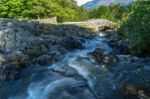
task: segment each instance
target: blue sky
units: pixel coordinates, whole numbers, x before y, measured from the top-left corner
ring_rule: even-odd
[[[91,0],[76,0],[78,3],[78,5],[81,5],[89,1],[93,1]]]

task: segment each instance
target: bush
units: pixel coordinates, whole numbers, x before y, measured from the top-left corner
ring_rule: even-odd
[[[134,3],[130,9],[131,9],[131,16],[130,14],[128,18],[127,16],[127,20],[124,20],[123,23],[118,30],[118,32],[121,36],[125,36],[129,38],[129,42],[132,53],[136,55],[143,56],[150,55],[150,1],[138,1]]]

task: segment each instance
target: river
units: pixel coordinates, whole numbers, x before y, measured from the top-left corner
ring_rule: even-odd
[[[116,64],[111,65],[99,64],[89,53],[94,51],[97,48],[103,49],[105,53],[111,53],[113,52],[112,48],[108,45],[107,40],[104,35],[100,34],[95,37],[91,39],[86,39],[83,43],[84,48],[80,50],[76,50],[72,52],[68,52],[63,59],[54,64],[46,66],[33,65],[28,67],[22,71],[23,77],[22,79],[4,82],[5,83],[0,84],[0,99],[126,99],[125,96],[129,96],[142,97],[146,97],[147,93],[149,93],[150,89],[150,66],[149,59],[140,59],[136,57],[129,55],[117,55],[119,62]],[[131,86],[131,90],[127,88],[128,92],[126,94],[126,87]],[[130,94],[130,90],[135,91]],[[143,91],[142,95],[138,92]],[[146,93],[145,91],[146,88]]]

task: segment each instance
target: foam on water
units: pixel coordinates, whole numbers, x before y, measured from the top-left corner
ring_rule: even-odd
[[[32,83],[28,90],[28,95],[30,95],[26,98],[29,99],[47,99],[49,95],[53,95],[51,94],[56,93],[57,90],[61,91],[61,89],[70,86],[68,85],[72,85],[76,83],[80,83],[78,81],[71,78],[63,78],[58,80],[57,80],[47,84],[44,84],[44,82],[37,84],[33,83],[33,85]]]

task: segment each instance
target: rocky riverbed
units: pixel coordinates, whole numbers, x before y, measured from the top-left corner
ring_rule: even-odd
[[[66,24],[42,24],[38,22],[29,21],[28,22],[10,19],[0,19],[0,99],[150,99],[150,57],[141,58],[134,56],[130,55],[130,51],[128,45],[128,39],[120,39],[115,32],[102,31],[92,32],[92,29],[78,26],[80,25]]]

